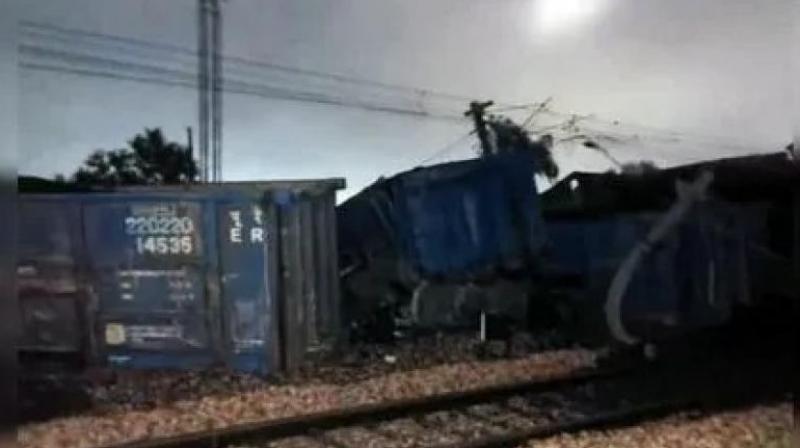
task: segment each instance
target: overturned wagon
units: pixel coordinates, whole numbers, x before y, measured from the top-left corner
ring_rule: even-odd
[[[544,241],[544,232],[534,180],[535,161],[531,154],[515,153],[449,163],[412,170],[376,182],[338,207],[340,255],[345,312],[358,331],[387,334],[395,321],[404,321],[417,328],[475,326],[481,312],[508,315],[524,322],[526,312],[528,281]]]
[[[77,358],[87,363],[136,368],[198,368],[221,364],[261,374],[298,366],[310,352],[334,345],[339,333],[339,291],[336,261],[335,191],[345,186],[342,179],[236,183],[171,187],[144,187],[108,192],[21,195],[19,210],[19,256],[17,272],[24,333],[19,349],[23,357],[38,358],[56,355]]]
[[[792,270],[799,266],[800,214],[791,207],[800,195],[800,166],[785,154],[767,154],[716,160],[635,175],[622,175],[610,173],[573,173],[543,195],[543,208],[550,238],[551,264],[558,273],[582,279],[582,284],[557,290],[560,303],[570,305],[569,319],[583,332],[597,340],[604,336],[626,343],[662,339],[678,334],[756,317],[766,312],[773,316],[791,312],[790,302],[796,293],[798,277]]]
[[[633,175],[573,173],[539,198],[534,183],[535,161],[526,153],[511,153],[415,169],[375,183],[338,207],[343,296],[348,320],[369,337],[377,333],[389,338],[393,323],[406,321],[416,328],[478,326],[480,315],[498,315],[531,327],[556,324],[563,328],[571,327],[591,341],[632,344],[666,338],[731,322],[736,315],[753,315],[755,307],[771,306],[797,294],[799,212],[790,211],[796,200],[800,168],[783,153],[718,160]]]

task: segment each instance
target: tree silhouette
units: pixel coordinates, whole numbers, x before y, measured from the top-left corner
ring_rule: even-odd
[[[118,149],[109,151],[97,150],[88,156],[84,163],[71,177],[71,181],[80,185],[102,186],[109,187],[124,185],[152,185],[190,183],[196,179],[198,171],[189,148],[176,142],[168,142],[159,128],[146,129],[128,142],[129,148]]]

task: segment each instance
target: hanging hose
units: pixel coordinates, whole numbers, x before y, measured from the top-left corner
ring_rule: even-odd
[[[676,184],[677,200],[673,205],[653,227],[645,239],[637,244],[618,268],[609,288],[604,309],[607,324],[612,335],[615,339],[625,344],[632,345],[638,342],[637,338],[629,333],[622,322],[621,309],[622,301],[635,272],[645,255],[649,253],[654,245],[660,242],[687,214],[695,203],[704,199],[708,188],[713,180],[713,173],[705,170],[696,180],[689,184],[678,180]]]

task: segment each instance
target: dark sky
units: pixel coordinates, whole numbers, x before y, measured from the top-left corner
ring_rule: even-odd
[[[492,98],[504,103],[529,103],[553,96],[552,108],[563,113],[597,114],[583,123],[594,132],[609,132],[620,139],[607,145],[621,160],[650,159],[665,165],[719,156],[781,149],[791,138],[791,44],[795,0],[227,0],[224,4],[224,54],[478,98]],[[353,192],[377,177],[410,168],[468,132],[468,121],[417,117],[231,93],[224,97],[224,176],[225,180],[345,176]],[[161,126],[172,139],[185,140],[185,125],[196,126],[196,94],[190,89],[20,68],[19,115],[19,172],[47,175],[71,171],[91,149],[118,147],[145,126]],[[19,5],[19,20],[165,43],[195,49],[195,0],[32,0]],[[450,115],[460,114],[466,106],[462,101],[410,95],[387,96],[385,91],[356,85],[322,82],[265,69],[226,64],[226,75],[242,80],[326,91],[362,101],[386,101]],[[132,52],[86,39],[59,39],[19,26],[18,44],[91,54],[192,71],[192,58],[144,48]],[[602,156],[565,144],[556,154],[563,170],[609,168]],[[469,156],[472,150],[469,139],[431,162]],[[542,116],[542,124],[563,119],[559,115]],[[519,110],[512,116],[523,119],[527,111]]]

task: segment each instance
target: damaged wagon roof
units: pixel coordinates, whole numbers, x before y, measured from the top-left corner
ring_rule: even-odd
[[[800,184],[800,164],[786,152],[759,155],[752,155],[707,161],[637,174],[573,172],[541,195],[543,211],[549,215],[576,214],[661,209],[668,207],[675,199],[675,181],[694,179],[702,170],[709,169],[714,173],[714,181],[711,186],[711,195],[730,201],[741,201],[782,200],[789,197],[793,188]]]

